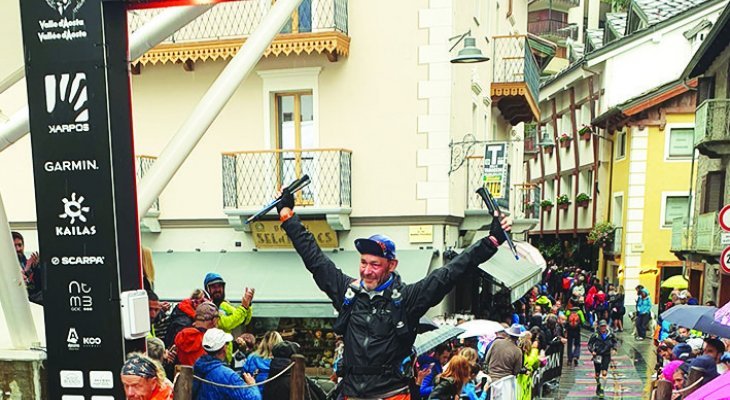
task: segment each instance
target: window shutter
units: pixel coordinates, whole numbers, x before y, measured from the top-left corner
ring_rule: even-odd
[[[724,171],[717,171],[713,172],[708,172],[706,179],[706,184],[702,195],[707,199],[704,202],[705,208],[704,212],[710,212],[719,211],[724,204],[724,185],[725,175]]]

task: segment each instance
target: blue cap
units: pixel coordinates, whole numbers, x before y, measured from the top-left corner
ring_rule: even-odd
[[[210,273],[207,273],[204,279],[204,287],[206,291],[208,290],[208,286],[212,284],[219,283],[225,284],[225,282],[221,275],[217,273],[213,272],[208,272]]]
[[[673,347],[673,354],[676,359],[682,360],[686,361],[692,354],[692,350],[690,345],[686,343],[679,343]]]
[[[366,238],[356,239],[355,242],[355,246],[361,254],[367,254],[385,258],[388,259],[396,259],[396,247],[394,242],[388,237],[384,235],[377,234],[365,239]]]
[[[709,356],[704,355],[696,358],[690,363],[690,368],[702,371],[703,375],[706,379],[708,381],[713,379],[719,375],[716,366],[715,360]]]

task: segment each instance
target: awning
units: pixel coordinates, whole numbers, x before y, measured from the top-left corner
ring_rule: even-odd
[[[256,289],[254,301],[254,317],[334,318],[334,310],[329,299],[317,287],[311,275],[296,252],[292,251],[259,251],[255,252],[153,252],[155,268],[155,291],[162,300],[179,301],[188,297],[197,288],[202,288],[205,274],[209,272],[216,272],[222,275],[227,283],[226,290],[227,300],[239,303],[245,287],[251,287]],[[434,250],[398,250],[399,263],[398,270],[404,282],[414,282],[424,277],[429,271]],[[326,251],[327,255],[348,275],[357,277],[359,273],[359,254],[355,251]]]
[[[520,241],[514,241],[518,253],[521,257],[525,257],[527,261],[541,268],[542,271],[544,272],[547,267],[547,263],[543,256],[537,248],[526,242]]]
[[[493,257],[478,267],[491,277],[490,278],[510,291],[511,304],[518,300],[534,286],[540,282],[542,269],[529,261],[524,257],[520,257],[519,261],[515,259],[509,248],[502,246]]]

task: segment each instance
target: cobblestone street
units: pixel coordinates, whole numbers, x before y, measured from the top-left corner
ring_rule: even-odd
[[[649,398],[649,386],[656,362],[655,355],[655,349],[650,340],[637,341],[631,336],[631,332],[628,330],[622,333],[617,333],[620,345],[618,352],[612,359],[612,366],[609,372],[604,399],[644,399]],[[557,393],[546,394],[544,398],[567,399],[596,399],[596,383],[594,377],[594,369],[590,354],[586,346],[589,336],[588,332],[583,332],[581,346],[581,356],[578,366],[567,365],[567,359],[564,360],[564,366],[559,388]]]

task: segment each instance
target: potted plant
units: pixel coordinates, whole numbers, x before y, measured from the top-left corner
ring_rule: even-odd
[[[585,193],[580,193],[576,198],[576,205],[579,207],[587,208],[589,201],[591,200],[589,196]]]
[[[607,247],[607,245],[613,241],[613,234],[615,230],[614,225],[608,222],[601,222],[596,225],[588,234],[587,242],[590,244],[595,244],[603,248]]]
[[[565,194],[559,196],[556,200],[557,206],[559,210],[563,210],[568,209],[568,208],[571,203],[567,195]]]
[[[563,148],[569,148],[572,138],[567,134],[566,133],[562,133],[559,137],[558,139],[559,139],[560,146]]]
[[[580,134],[581,139],[588,141],[590,140],[593,133],[593,128],[589,125],[583,125],[581,129],[577,132]]]
[[[549,213],[552,209],[553,208],[553,204],[552,201],[548,200],[544,200],[540,202],[540,207],[545,211]]]

